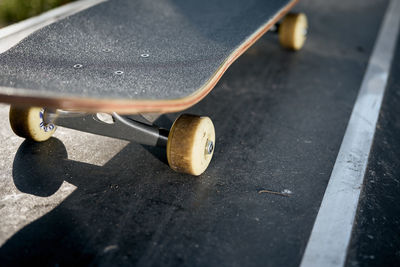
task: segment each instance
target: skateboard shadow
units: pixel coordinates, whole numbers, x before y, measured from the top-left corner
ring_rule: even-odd
[[[60,140],[52,138],[42,143],[24,141],[17,151],[13,164],[13,177],[16,187],[22,192],[42,197],[52,196],[65,181],[78,187],[72,193],[50,212],[26,226],[11,237],[0,249],[0,262],[2,266],[19,265],[68,265],[77,264],[81,265],[106,263],[116,256],[119,260],[136,261],[145,254],[147,247],[142,244],[152,244],[152,241],[157,242],[158,235],[169,222],[161,223],[160,219],[174,222],[174,214],[191,208],[193,201],[185,195],[197,190],[200,180],[186,175],[175,173],[157,159],[148,155],[147,151],[162,158],[161,149],[144,148],[134,143],[128,145],[102,167],[68,159],[66,148]],[[200,182],[200,189],[205,190]],[[150,170],[154,175],[149,175]]]
[[[215,193],[219,190],[226,190],[225,195],[232,195],[233,190],[240,188],[239,192],[260,188],[259,182],[251,174],[254,170],[254,150],[260,146],[260,140],[269,139],[271,134],[268,127],[255,131],[258,126],[272,123],[271,110],[278,114],[286,101],[293,101],[291,97],[285,98],[285,80],[287,76],[278,75],[281,68],[262,69],[280,85],[265,91],[265,85],[256,88],[250,87],[242,82],[252,75],[255,69],[259,70],[265,63],[263,53],[273,53],[262,49],[255,55],[250,54],[241,60],[248,68],[234,68],[227,74],[228,82],[224,82],[198,105],[190,109],[189,113],[210,115],[214,120],[218,137],[214,162],[218,162],[218,168],[211,169],[200,179],[173,172],[165,163],[165,150],[161,148],[146,147],[131,142],[103,166],[98,166],[68,159],[66,148],[56,137],[42,143],[23,142],[15,156],[13,164],[13,177],[15,185],[21,192],[43,197],[52,196],[65,181],[78,187],[53,210],[16,232],[0,249],[0,265],[8,266],[13,265],[128,265],[157,266],[165,256],[170,264],[184,262],[180,253],[185,249],[185,257],[197,258],[199,251],[193,244],[210,244],[210,235],[221,219],[233,225],[236,217],[235,211],[229,214],[217,203],[225,203],[224,194]],[[169,116],[162,116],[155,123],[168,128],[172,123]],[[284,96],[277,103],[271,95],[277,92]],[[290,56],[282,56],[281,62],[292,60]],[[229,235],[223,227],[220,234]],[[268,79],[265,84],[272,84]]]

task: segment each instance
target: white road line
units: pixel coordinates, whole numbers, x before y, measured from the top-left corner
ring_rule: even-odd
[[[333,266],[344,266],[362,185],[373,140],[376,125],[390,69],[400,25],[400,0],[391,0],[388,7],[372,54],[354,107],[326,191],[301,263],[301,267],[318,266],[328,267]]]
[[[82,0],[73,2],[51,10],[35,17],[30,18],[15,24],[8,26],[4,28],[0,29],[0,54],[6,51],[15,45],[23,39],[35,31],[48,25],[54,22],[93,6],[105,1],[107,0]]]

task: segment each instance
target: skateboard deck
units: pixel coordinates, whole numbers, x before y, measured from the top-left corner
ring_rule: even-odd
[[[222,0],[216,1],[174,0],[169,1],[155,0],[110,0],[99,4],[54,23],[32,34],[10,49],[0,55],[0,102],[52,107],[61,109],[132,114],[141,113],[164,113],[181,111],[195,104],[205,97],[213,88],[229,66],[293,7],[297,0]]]

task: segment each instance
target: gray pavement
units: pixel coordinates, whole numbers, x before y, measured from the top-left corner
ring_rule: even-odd
[[[400,121],[399,117],[400,111],[400,65],[395,63],[400,61],[400,43],[398,43],[395,56],[393,60],[393,65],[381,111],[376,129],[374,144],[371,150],[367,171],[364,182],[365,182],[360,199],[356,220],[349,249],[346,266],[398,266],[400,262],[400,251],[399,253],[400,241],[398,235],[400,227],[400,207],[397,203],[400,190],[400,155],[399,151],[400,145],[399,139],[400,133]]]
[[[167,167],[164,150],[60,128],[49,142],[38,144],[31,143],[13,135],[8,123],[8,106],[0,105],[0,138],[3,145],[0,162],[0,258],[3,263],[62,265],[74,264],[160,266],[298,266],[300,262],[331,172],[371,52],[387,1],[321,1],[305,0],[295,9],[307,12],[310,22],[310,35],[304,50],[298,53],[291,53],[280,48],[274,35],[265,36],[230,68],[210,95],[187,112],[211,116],[216,127],[217,140],[214,158],[208,170],[199,178],[175,173]],[[158,123],[168,128],[177,114],[161,116]],[[290,192],[288,197],[260,192],[262,190]]]

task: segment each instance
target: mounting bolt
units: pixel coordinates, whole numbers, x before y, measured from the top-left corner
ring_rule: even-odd
[[[206,151],[206,154],[212,154],[212,153],[214,149],[214,145],[212,141],[211,140],[207,140],[205,151]]]

